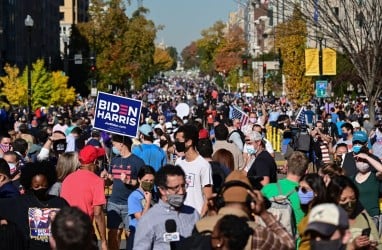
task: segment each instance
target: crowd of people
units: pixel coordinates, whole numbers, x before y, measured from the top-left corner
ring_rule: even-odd
[[[136,138],[111,133],[93,128],[96,99],[78,97],[75,106],[59,107],[41,107],[32,114],[20,109],[2,111],[0,133],[0,249],[98,249],[120,249],[121,239],[126,239],[126,249],[360,249],[382,249],[380,204],[382,172],[382,122],[371,123],[367,105],[376,105],[376,118],[380,115],[382,103],[369,104],[364,100],[312,101],[303,106],[298,106],[284,98],[268,97],[249,99],[243,95],[224,93],[212,85],[176,80],[170,83],[148,84],[141,92],[118,92],[114,94],[142,100],[141,116]],[[282,152],[275,152],[273,142],[267,138],[271,126],[282,135]],[[285,157],[285,164],[281,167],[276,155]],[[179,110],[179,104],[186,104]]]

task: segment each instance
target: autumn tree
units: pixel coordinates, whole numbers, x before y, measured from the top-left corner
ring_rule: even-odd
[[[0,80],[2,84],[1,91],[1,96],[6,98],[10,105],[17,106],[27,105],[27,86],[19,77],[19,69],[15,66],[11,66],[7,63],[4,68],[5,73],[6,75],[2,77],[0,77]]]
[[[380,0],[369,0],[365,1],[353,0],[339,0],[335,1],[327,0],[305,0],[301,14],[313,34],[319,31],[325,40],[327,45],[340,51],[348,58],[354,66],[354,68],[361,80],[360,85],[368,99],[370,119],[373,123],[375,119],[375,108],[374,103],[382,95],[382,20],[381,16],[382,10],[382,5]],[[293,6],[294,0],[285,0],[285,6],[289,7]],[[289,13],[287,8],[284,13]]]
[[[242,56],[246,49],[246,42],[244,38],[244,33],[242,29],[238,26],[234,26],[229,29],[227,33],[222,40],[216,50],[216,53],[214,57],[215,70],[226,74],[232,70],[236,70],[240,65],[242,60]]]
[[[135,83],[137,88],[153,73],[153,60],[155,49],[154,42],[156,35],[157,28],[151,20],[147,20],[145,16],[148,10],[144,8],[139,9],[133,13],[131,18],[127,17],[125,7],[122,0],[112,0],[105,2],[98,0],[93,0],[89,13],[90,17],[90,21],[86,23],[78,24],[78,27],[82,36],[86,37],[90,45],[90,50],[94,50],[94,54],[96,59],[96,71],[97,87],[100,89],[106,89],[108,84],[113,84],[123,88],[128,88],[131,79]]]
[[[44,60],[39,59],[34,64],[33,62],[31,72],[32,94],[31,98],[32,102],[32,110],[42,106],[70,104],[74,102],[76,93],[73,87],[67,88],[68,81],[68,77],[63,75],[63,72],[59,71],[53,72],[52,73],[47,71],[44,65]],[[13,67],[6,65],[4,69],[6,73],[6,76],[0,78],[2,84],[0,93],[6,98],[9,103],[14,106],[27,106],[27,66],[20,77],[18,67]]]
[[[167,51],[161,48],[157,47],[155,50],[154,59],[154,67],[156,72],[154,73],[157,73],[161,71],[165,71],[170,70],[173,65],[173,60]]]
[[[283,73],[286,79],[286,87],[287,95],[289,99],[301,104],[307,102],[312,96],[314,91],[312,77],[305,77],[305,54],[307,31],[306,23],[301,17],[301,13],[297,7],[293,12],[294,14],[287,22],[279,24],[276,28],[276,47],[280,49],[283,61]]]
[[[217,21],[213,26],[201,32],[202,38],[197,41],[198,54],[200,63],[199,67],[202,73],[214,75],[215,71],[215,56],[219,47],[219,46],[224,39],[224,33],[226,26],[222,21]]]
[[[199,62],[198,49],[196,41],[194,41],[192,42],[182,50],[181,55],[181,56],[183,60],[183,65],[184,69],[188,70],[196,67],[199,67]]]

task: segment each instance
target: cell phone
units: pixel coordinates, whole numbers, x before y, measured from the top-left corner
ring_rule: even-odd
[[[363,228],[361,235],[364,236],[368,236],[369,237],[370,236],[371,228],[365,228],[364,230]]]

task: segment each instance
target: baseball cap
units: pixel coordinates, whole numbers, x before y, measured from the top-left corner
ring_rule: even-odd
[[[352,128],[360,128],[361,127],[359,123],[357,121],[353,121],[352,123],[351,121],[351,125],[354,127]]]
[[[100,157],[105,155],[105,150],[102,148],[97,148],[91,145],[86,145],[79,153],[79,161],[83,164],[87,164],[92,163],[97,159]]]
[[[247,192],[247,188],[238,185],[234,185],[227,188],[223,191],[223,197],[225,202],[246,202],[247,197],[248,193]],[[243,183],[243,185],[248,185],[248,186],[252,191],[252,186],[249,180],[246,175],[245,175],[241,172],[237,170],[234,170],[227,176],[225,180],[225,184],[229,183],[233,183],[234,181]]]
[[[367,142],[368,138],[367,134],[365,133],[367,132],[361,131],[357,131],[355,132],[354,132],[352,141],[354,142],[355,141],[359,141],[364,143]]]
[[[145,135],[148,136],[152,136],[152,134],[153,130],[151,126],[147,124],[144,124],[139,127],[139,132],[140,132]]]
[[[207,139],[209,138],[209,134],[207,130],[206,129],[203,129],[199,130],[199,139]]]
[[[247,136],[249,136],[251,141],[259,141],[263,139],[262,135],[258,132],[254,131]]]
[[[339,206],[331,203],[324,203],[313,207],[309,215],[307,227],[305,231],[305,234],[310,231],[314,231],[324,236],[330,237],[337,229],[348,229],[349,227],[348,216],[345,210]]]
[[[364,114],[363,118],[365,119],[369,119],[370,118],[369,114]]]

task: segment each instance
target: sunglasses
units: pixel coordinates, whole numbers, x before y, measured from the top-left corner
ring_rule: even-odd
[[[296,187],[296,191],[302,190],[300,191],[305,194],[310,191],[312,191],[307,189],[308,188],[302,187]]]

